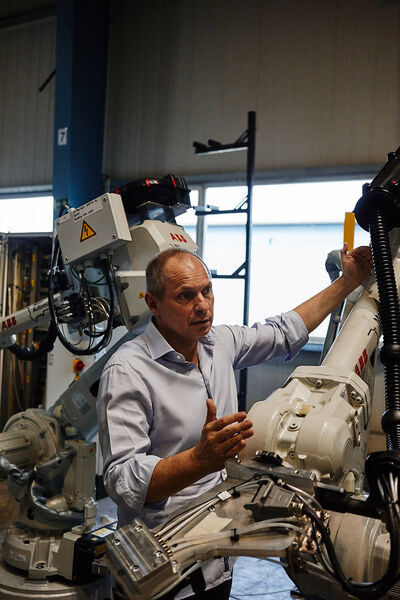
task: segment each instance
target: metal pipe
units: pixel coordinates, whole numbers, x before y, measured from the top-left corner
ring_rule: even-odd
[[[255,158],[255,142],[256,120],[256,113],[251,110],[248,114],[247,145],[247,169],[246,173],[247,191],[247,210],[246,227],[245,250],[245,268],[244,291],[243,320],[243,325],[249,325],[249,319],[250,289],[251,267],[252,226],[252,205]],[[245,410],[246,406],[247,386],[247,369],[242,369],[239,375],[238,410]]]

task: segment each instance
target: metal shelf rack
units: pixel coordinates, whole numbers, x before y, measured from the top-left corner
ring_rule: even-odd
[[[196,210],[196,216],[206,216],[226,214],[238,214],[242,213],[246,215],[245,232],[245,261],[230,275],[213,274],[213,279],[240,279],[244,280],[243,324],[248,326],[249,322],[250,278],[252,232],[252,202],[254,175],[255,152],[256,113],[251,110],[248,114],[248,123],[247,128],[233,144],[222,144],[210,138],[206,144],[194,141],[195,154],[217,154],[234,151],[247,150],[246,176],[247,194],[243,201],[236,208],[229,210],[221,210],[199,206]],[[240,410],[245,410],[246,406],[247,386],[247,369],[241,369],[239,377],[238,406]]]

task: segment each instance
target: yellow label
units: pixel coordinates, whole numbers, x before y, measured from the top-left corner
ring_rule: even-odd
[[[96,235],[96,233],[90,225],[89,225],[84,221],[83,220],[81,232],[80,242],[82,242]]]
[[[355,216],[354,212],[345,212],[344,229],[344,243],[347,243],[349,253],[354,247],[354,242],[355,220]]]

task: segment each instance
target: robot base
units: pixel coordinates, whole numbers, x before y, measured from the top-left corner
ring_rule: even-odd
[[[45,580],[30,580],[21,572],[5,565],[0,551],[0,596],[1,600],[30,600],[34,599],[43,600],[113,600],[111,577],[106,577],[100,578],[87,584],[79,585],[72,584],[57,578],[53,578]]]

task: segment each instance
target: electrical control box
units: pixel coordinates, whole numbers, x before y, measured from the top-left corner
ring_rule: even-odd
[[[56,219],[56,229],[59,239],[61,249],[65,264],[82,263],[88,264],[92,258],[106,254],[108,250],[116,248],[132,240],[121,198],[118,194],[106,193],[75,209],[70,209],[68,213]]]

